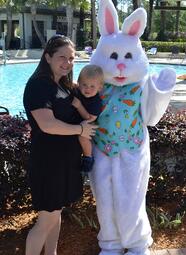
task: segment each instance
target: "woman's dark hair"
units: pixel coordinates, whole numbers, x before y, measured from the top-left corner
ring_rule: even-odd
[[[51,37],[47,43],[39,63],[31,78],[32,79],[40,77],[50,77],[54,78],[53,75],[53,73],[50,67],[50,66],[46,60],[45,54],[48,53],[50,57],[52,57],[54,53],[58,51],[58,48],[69,45],[73,47],[75,50],[75,46],[74,44],[68,37],[61,35],[55,35]],[[62,76],[59,82],[60,85],[66,86],[69,88],[71,88],[73,83],[72,84],[73,76],[73,71],[71,70],[69,74],[66,76]]]

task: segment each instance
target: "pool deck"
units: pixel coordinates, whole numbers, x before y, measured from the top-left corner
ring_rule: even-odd
[[[39,49],[27,49],[23,50],[11,50],[7,51],[7,57],[6,64],[24,63],[28,63],[39,62],[40,59],[43,52],[43,50]],[[148,55],[149,61],[150,63],[171,64],[186,65],[186,54],[181,53],[176,55],[172,55],[170,52],[164,53],[159,52],[155,55]],[[179,80],[177,79],[176,87],[175,88],[170,104],[176,108],[177,109],[186,109],[186,80]],[[76,54],[75,61],[80,62],[86,62],[90,59],[88,55],[83,51],[77,51]],[[0,58],[0,64],[3,64],[3,60],[1,55]]]
[[[31,62],[38,62],[40,59],[43,52],[43,50],[41,49],[25,49],[23,50],[9,50],[6,52],[7,58],[6,63],[8,64],[12,63]],[[147,55],[150,63],[175,64],[184,65],[186,65],[186,54],[183,53],[175,54],[174,55],[169,52],[160,52],[155,55]],[[76,54],[76,61],[89,61],[89,56],[83,51],[77,51]],[[3,64],[3,59],[1,54],[0,57],[0,64]]]

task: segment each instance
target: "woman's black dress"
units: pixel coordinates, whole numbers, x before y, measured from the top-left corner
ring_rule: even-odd
[[[31,111],[43,108],[48,108],[52,110],[56,118],[70,124],[78,124],[80,119],[79,115],[75,108],[71,105],[73,98],[73,96],[71,92],[65,88],[58,86],[52,79],[44,78],[37,78],[28,80],[24,93],[24,105],[29,122],[32,129],[31,134],[31,151],[29,165],[29,178],[33,204],[35,209],[39,211],[44,210],[49,211],[58,210],[67,205],[79,199],[82,195],[83,185],[80,171],[81,149],[77,135],[52,135],[42,132],[41,130],[32,116]]]

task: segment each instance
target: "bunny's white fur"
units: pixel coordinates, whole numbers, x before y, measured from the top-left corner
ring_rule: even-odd
[[[125,248],[129,249],[128,254],[134,255],[149,255],[148,247],[152,244],[151,230],[145,207],[145,198],[148,184],[150,164],[150,159],[149,138],[147,126],[156,124],[162,116],[168,106],[176,79],[176,75],[173,69],[165,69],[161,71],[159,77],[151,77],[148,73],[149,63],[140,41],[139,37],[143,34],[146,24],[146,11],[142,8],[137,9],[124,21],[121,31],[119,30],[117,13],[111,0],[100,0],[98,16],[99,29],[101,36],[97,47],[91,59],[91,63],[100,66],[103,70],[105,78],[105,83],[110,84],[105,86],[102,93],[103,97],[108,97],[108,101],[104,101],[105,107],[98,120],[101,125],[102,130],[108,131],[108,136],[110,140],[113,134],[109,130],[110,126],[115,127],[113,121],[117,120],[117,129],[122,127],[118,124],[124,117],[122,108],[118,109],[118,101],[129,102],[125,100],[126,90],[133,84],[137,84],[137,88],[133,86],[129,93],[130,101],[139,106],[141,113],[137,118],[142,118],[139,122],[143,130],[143,140],[137,149],[131,150],[126,147],[122,147],[115,156],[106,154],[99,147],[99,143],[105,143],[101,133],[97,137],[98,144],[94,149],[95,164],[90,176],[92,190],[96,198],[97,208],[97,212],[100,224],[100,231],[98,237],[101,250],[100,255],[117,255],[122,254]],[[141,92],[137,99],[133,100],[133,90],[140,88]],[[111,140],[109,148],[113,147],[114,141]],[[123,98],[117,101],[117,95]],[[135,100],[141,100],[137,103]],[[126,117],[130,119],[131,115]],[[135,125],[136,121],[131,124]]]

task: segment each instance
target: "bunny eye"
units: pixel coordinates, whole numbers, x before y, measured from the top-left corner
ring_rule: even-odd
[[[129,51],[125,56],[126,59],[132,59],[132,55]]]
[[[118,54],[115,52],[113,52],[110,56],[111,59],[113,59],[117,60],[118,58]]]

